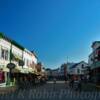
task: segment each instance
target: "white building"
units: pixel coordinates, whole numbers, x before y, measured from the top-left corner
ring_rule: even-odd
[[[35,69],[35,65],[37,64],[37,56],[36,58],[35,54],[28,50],[23,47],[14,41],[10,39],[1,33],[0,34],[0,84],[2,84],[6,85],[8,78],[9,69],[7,68],[7,64],[10,63],[10,62],[15,64],[16,66],[14,70],[11,71],[14,71],[19,70],[20,74],[21,72],[24,73],[32,72],[35,73],[33,72],[37,69]],[[20,66],[19,63],[20,61],[24,61],[24,66]]]
[[[1,38],[0,39],[0,84],[6,85],[7,79],[7,72],[9,72],[9,69],[6,67],[9,62],[10,54],[9,55],[11,44],[9,42]]]
[[[28,68],[29,71],[33,70],[34,72],[36,69],[35,65],[37,64],[37,58],[33,53],[26,49],[25,48],[23,55],[23,60],[25,64],[24,64],[23,68],[26,69]]]
[[[86,62],[82,61],[78,63],[77,63],[70,67],[70,75],[84,75],[84,71],[88,65]]]

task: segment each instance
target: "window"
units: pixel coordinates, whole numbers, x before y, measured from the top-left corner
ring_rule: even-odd
[[[5,60],[8,60],[8,50],[4,49],[1,49],[1,58]]]
[[[25,65],[29,66],[29,60],[27,58],[27,64]]]
[[[77,73],[79,74],[80,73],[80,69],[77,69]]]
[[[4,55],[4,49],[1,50],[1,55],[2,59],[6,58],[4,57],[5,53]]]
[[[8,60],[8,50],[6,50],[5,53],[5,60]]]
[[[84,68],[84,64],[82,64],[82,70]]]

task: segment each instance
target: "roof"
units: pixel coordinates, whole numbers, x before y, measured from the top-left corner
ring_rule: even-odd
[[[82,62],[76,63],[69,68],[71,69],[75,68],[75,67],[85,61],[80,61]]]
[[[32,51],[30,52],[37,58],[38,58],[36,54],[36,52]]]
[[[24,47],[23,46],[19,44],[15,41],[9,38],[5,35],[3,35],[5,34],[0,32],[0,38],[2,38],[11,43],[17,47],[22,50],[24,50]]]
[[[92,48],[96,43],[100,43],[100,41],[95,41],[92,43]]]
[[[69,68],[72,69],[76,67],[76,66],[80,64],[81,63],[77,63],[73,65]]]

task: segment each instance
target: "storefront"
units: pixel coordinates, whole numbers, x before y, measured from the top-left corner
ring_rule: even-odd
[[[0,73],[0,84],[3,83],[5,83],[5,74],[2,70],[1,68]]]
[[[4,86],[4,88],[7,84],[8,78],[9,69],[5,67],[3,68],[1,68],[0,71],[0,86]]]

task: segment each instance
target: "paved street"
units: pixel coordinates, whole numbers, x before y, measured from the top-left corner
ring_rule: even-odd
[[[78,92],[73,90],[73,89],[68,88],[68,86],[66,86],[64,82],[58,82],[55,84],[52,83],[54,82],[48,82],[47,84],[43,85],[39,85],[34,87],[30,89],[25,89],[16,91],[11,93],[5,94],[1,94],[0,96],[0,100],[23,100],[21,99],[26,100],[99,100],[100,98],[100,93],[98,92],[91,92],[93,91],[87,92],[82,92],[84,91],[80,92],[78,90]]]

